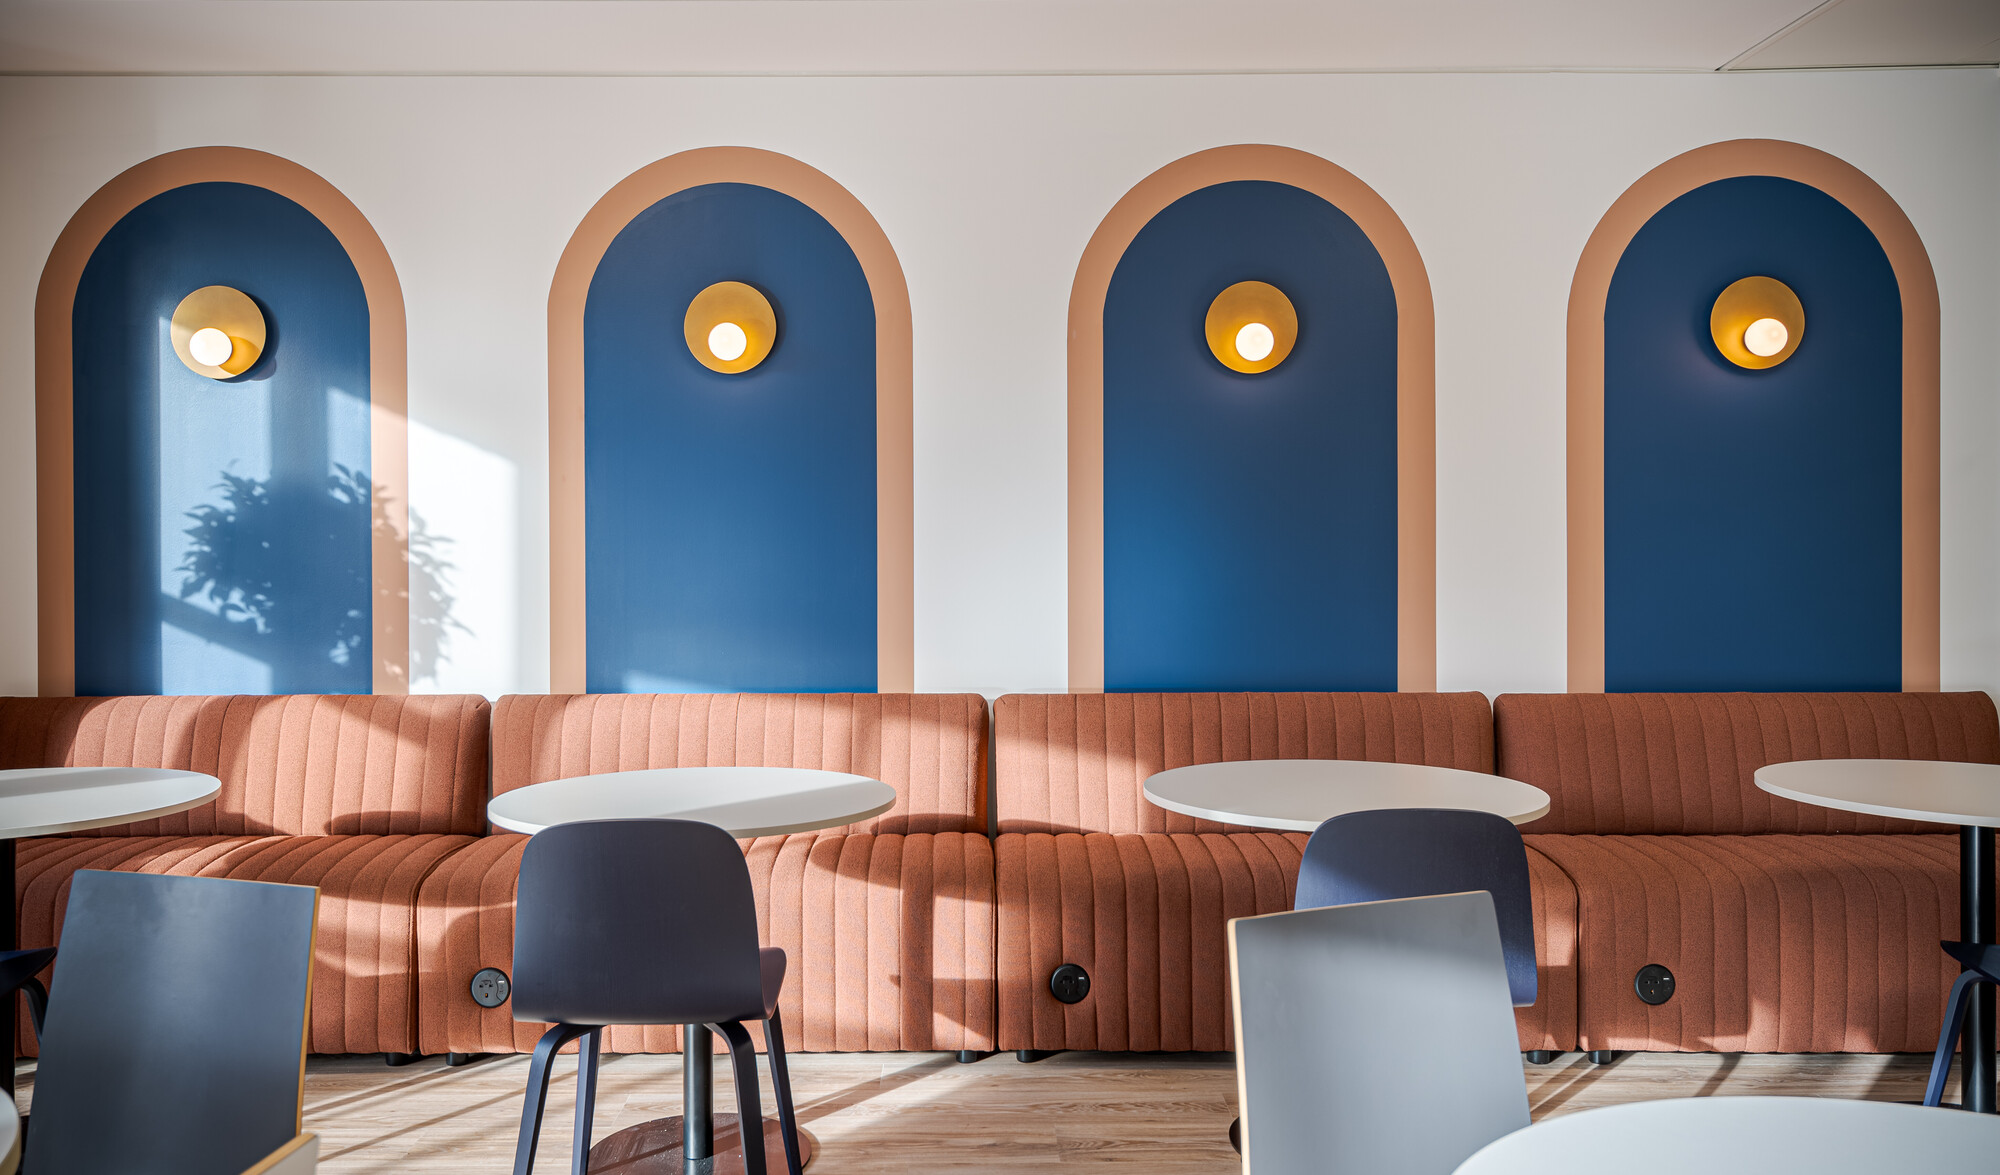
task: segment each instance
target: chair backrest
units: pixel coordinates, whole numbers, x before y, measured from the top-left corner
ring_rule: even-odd
[[[1305,910],[1232,920],[1229,924],[1243,1158],[1246,1175],[1317,1175],[1329,1171],[1447,1175],[1480,1147],[1530,1122],[1516,1031],[1491,896],[1476,892]]]
[[[165,767],[214,774],[222,783],[216,800],[190,811],[79,834],[96,836],[287,835],[429,833],[479,834],[485,827],[489,705],[477,695],[390,696],[285,695],[277,696],[166,696],[87,698],[0,698],[0,767],[109,766]]]
[[[1244,831],[1239,827],[1165,811],[1142,798],[1144,780],[1158,771],[1200,763],[1288,758],[1351,759],[1425,764],[1486,772],[1493,768],[1492,710],[1482,693],[1153,693],[1005,695],[995,702],[997,802],[999,832],[1195,832]]]
[[[55,965],[25,1152],[29,1175],[121,1175],[128,1172],[198,1175],[244,1171],[299,1134],[317,890],[309,887],[207,878],[83,870],[74,875],[61,949]]]
[[[1825,758],[1897,758],[2000,763],[2000,716],[1987,693],[1721,693],[1501,695],[1494,704],[1499,773],[1540,787],[1552,797],[1550,813],[1526,826],[1527,833],[1672,834],[1861,833],[1944,830],[1941,826],[1838,811],[1773,796],[1755,787],[1754,771],[1768,763]]]
[[[1538,996],[1532,901],[1526,851],[1519,830],[1505,818],[1485,812],[1435,809],[1390,809],[1350,813],[1327,820],[1314,832],[1302,855],[1294,908],[1302,909],[1482,890],[1492,894],[1513,1002],[1518,1006],[1531,1006]]]
[[[509,695],[496,702],[493,718],[494,794],[559,778],[636,769],[705,766],[797,767],[855,773],[883,781],[897,790],[897,802],[886,814],[846,827],[851,833],[987,832],[987,732],[985,702],[979,694],[810,694],[608,695]]]
[[[736,841],[718,826],[687,820],[639,819],[577,822],[553,826],[530,838],[521,861],[517,890],[511,1006],[516,1019],[590,1025],[704,1023],[761,1017],[763,1010],[758,931],[753,888],[747,865]]]

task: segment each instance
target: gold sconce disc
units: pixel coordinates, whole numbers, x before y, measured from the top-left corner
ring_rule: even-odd
[[[1297,314],[1288,297],[1274,286],[1260,281],[1243,281],[1229,286],[1214,299],[1207,313],[1204,330],[1208,345],[1217,360],[1229,369],[1246,374],[1258,374],[1273,369],[1285,360],[1295,345],[1298,332]],[[1268,353],[1252,360],[1239,350],[1239,335],[1254,323],[1268,328],[1270,345]]]
[[[1791,357],[1802,341],[1805,323],[1802,303],[1793,290],[1781,281],[1764,275],[1741,278],[1729,285],[1715,301],[1711,314],[1711,336],[1720,353],[1733,364],[1748,369],[1765,369],[1777,366]],[[1758,355],[1746,344],[1745,335],[1752,325],[1766,319],[1776,320],[1786,330],[1783,348],[1770,355]]]
[[[727,375],[747,372],[762,362],[770,353],[775,343],[777,324],[774,308],[762,292],[744,282],[724,281],[708,286],[693,298],[686,313],[684,327],[686,345],[695,359],[710,369]],[[711,348],[711,334],[725,324],[732,324],[742,332],[742,352],[732,358],[724,359]]]
[[[262,354],[267,338],[267,326],[262,312],[249,296],[231,287],[214,285],[200,288],[185,296],[172,314],[170,325],[171,342],[177,356],[191,371],[208,378],[220,380],[240,375],[254,366]],[[196,332],[215,328],[228,337],[232,346],[228,357],[216,365],[205,364],[194,356],[189,343]]]

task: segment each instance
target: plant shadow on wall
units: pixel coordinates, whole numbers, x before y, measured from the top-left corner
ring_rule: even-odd
[[[271,665],[348,664],[365,655],[373,629],[372,614],[337,602],[397,594],[375,588],[370,565],[329,567],[320,551],[364,524],[375,539],[394,534],[385,509],[389,496],[362,472],[337,463],[320,488],[297,487],[222,471],[216,487],[221,499],[189,510],[188,545],[176,571],[185,576],[177,598],[214,617],[199,629],[204,638]],[[451,564],[442,553],[451,540],[431,534],[413,511],[407,552],[410,616],[410,680],[432,678],[445,658],[452,631],[470,631],[452,616]]]

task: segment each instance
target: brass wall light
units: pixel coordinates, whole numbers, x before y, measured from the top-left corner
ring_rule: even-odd
[[[1732,363],[1748,369],[1764,369],[1776,366],[1790,358],[1802,341],[1805,323],[1802,305],[1796,294],[1782,282],[1766,276],[1750,276],[1731,283],[1715,301],[1711,314],[1711,335],[1719,352]]]
[[[1296,312],[1285,294],[1270,284],[1259,281],[1243,281],[1226,288],[1213,301],[1205,319],[1205,335],[1211,352],[1227,369],[1254,375],[1276,368],[1289,355],[1297,339],[1298,323]]]
[[[208,378],[222,380],[242,374],[254,366],[262,354],[267,338],[266,322],[255,302],[242,292],[227,286],[215,285],[197,289],[181,300],[171,317],[170,336],[176,355],[191,371]]]
[[[693,357],[709,369],[726,374],[739,374],[753,369],[769,355],[776,341],[777,321],[771,302],[760,291],[743,282],[727,281],[712,284],[700,292],[689,305],[684,322],[685,341]]]

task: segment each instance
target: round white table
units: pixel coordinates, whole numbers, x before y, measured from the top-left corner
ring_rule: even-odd
[[[4,1111],[0,1111],[0,1175],[14,1175],[18,1168],[21,1149],[21,1125],[19,1112],[12,1099],[7,1098]]]
[[[1903,1104],[1800,1097],[1734,1096],[1651,1101],[1599,1108],[1548,1119],[1505,1136],[1481,1149],[1457,1168],[1456,1175],[1596,1175],[1626,1159],[1648,1175],[1773,1175],[1784,1172],[1812,1172],[1816,1175],[1872,1175],[1900,1171],[1973,1171],[1991,1168],[2000,1149],[2000,1120]]]
[[[1331,759],[1268,759],[1200,764],[1162,771],[1149,777],[1143,786],[1144,797],[1156,806],[1186,815],[1234,824],[1309,833],[1329,818],[1357,811],[1397,808],[1440,808],[1491,812],[1520,825],[1548,813],[1550,802],[1547,793],[1528,784],[1490,774],[1417,764]]]
[[[53,767],[0,770],[0,891],[0,950],[15,950],[19,942],[16,915],[16,839],[116,825],[181,812],[211,801],[220,791],[220,781],[212,775],[174,769],[125,767]],[[13,999],[0,1000],[0,1055],[8,1059],[0,1068],[0,1086],[11,1099],[14,1089],[13,1065],[15,1021]]]
[[[1995,828],[2000,826],[2000,765],[1922,760],[1876,759],[1824,759],[1770,764],[1754,771],[1755,785],[1771,794],[1808,804],[1858,813],[1960,826],[1960,940],[1972,943],[1993,944],[1996,930]],[[1988,1115],[1996,1112],[1995,1008],[1993,988],[1983,986],[1974,995],[1964,1025],[1962,1068],[1963,1108]]]
[[[739,839],[810,831],[849,824],[881,814],[895,804],[895,789],[869,777],[822,770],[758,767],[691,767],[636,770],[575,777],[530,785],[497,795],[488,804],[488,819],[499,828],[531,834],[560,823],[612,819],[676,818],[715,824]],[[616,1132],[590,1148],[589,1165],[637,1175],[682,1175],[685,1171],[716,1175],[743,1171],[743,1133],[735,1115],[714,1115],[712,1033],[699,1024],[683,1026],[683,1115],[653,1120]],[[766,1119],[763,1132],[768,1170],[784,1170],[784,1152],[778,1122]],[[798,1132],[802,1162],[810,1162],[817,1146],[802,1127]],[[716,1150],[717,1119],[734,1142]]]

